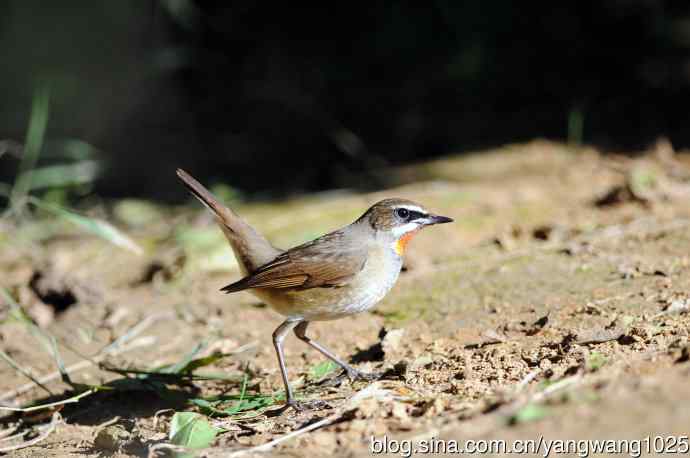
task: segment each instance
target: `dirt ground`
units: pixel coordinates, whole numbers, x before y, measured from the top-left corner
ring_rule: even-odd
[[[189,400],[243,392],[269,399],[283,390],[270,337],[281,318],[245,292],[226,296],[217,290],[240,276],[230,251],[206,210],[191,201],[186,208],[160,208],[144,202],[126,201],[95,213],[122,229],[145,250],[140,256],[68,227],[47,227],[44,220],[0,223],[1,284],[39,327],[54,337],[73,384],[111,387],[51,410],[23,413],[6,412],[1,424],[0,449],[42,436],[53,418],[53,431],[34,445],[10,452],[14,456],[164,456],[173,412],[202,412],[211,424],[224,429],[200,456],[220,456],[264,444],[325,418],[323,426],[283,441],[269,451],[274,456],[368,456],[372,437],[418,441],[422,439],[637,439],[690,433],[690,297],[690,155],[674,151],[664,142],[631,158],[538,141],[483,153],[459,156],[395,170],[396,187],[366,196],[343,191],[290,199],[283,202],[239,203],[234,207],[279,246],[288,247],[348,223],[383,196],[409,197],[457,221],[426,230],[409,245],[404,270],[397,285],[373,312],[334,322],[313,323],[311,336],[366,371],[385,372],[384,379],[374,383],[339,380],[337,371],[323,375],[323,358],[290,335],[285,350],[292,382],[302,398],[327,400],[326,407],[277,415],[278,404],[252,407],[232,416],[211,415]],[[3,299],[0,349],[36,378],[56,372],[56,358],[30,325],[12,318],[9,300]],[[90,364],[101,362],[112,368],[148,370],[180,361],[202,342],[198,355],[225,354],[197,372],[227,375],[223,380],[132,382],[137,377]],[[5,406],[41,404],[76,395],[79,391],[55,377],[40,388],[17,390],[29,380],[10,365],[0,365],[0,398]]]

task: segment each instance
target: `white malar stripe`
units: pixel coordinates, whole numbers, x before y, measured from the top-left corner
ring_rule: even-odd
[[[392,230],[393,235],[397,238],[396,239],[409,232],[416,230],[420,225],[420,224],[415,222],[411,222],[401,226],[395,227]]]

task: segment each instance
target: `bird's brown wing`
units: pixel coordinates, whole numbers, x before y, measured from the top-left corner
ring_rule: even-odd
[[[356,274],[362,270],[367,258],[367,251],[363,246],[350,243],[341,231],[337,231],[319,238],[313,241],[286,251],[241,280],[240,280],[221,289],[228,293],[254,288],[305,289],[323,287],[334,287],[346,285]]]

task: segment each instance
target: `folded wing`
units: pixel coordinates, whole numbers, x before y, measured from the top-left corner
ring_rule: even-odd
[[[350,243],[342,231],[336,231],[305,244],[291,249],[281,254],[242,279],[221,289],[229,293],[254,288],[303,289],[346,286],[357,273],[362,270],[366,262],[367,254],[365,247]]]

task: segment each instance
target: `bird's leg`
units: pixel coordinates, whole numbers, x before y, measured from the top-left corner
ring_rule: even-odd
[[[273,341],[277,356],[282,378],[284,384],[286,396],[286,407],[298,408],[296,400],[294,398],[293,393],[288,378],[283,349],[283,342],[287,334],[300,323],[300,321],[286,320],[279,326],[275,330],[272,335]]]
[[[329,350],[317,342],[313,340],[306,335],[306,330],[309,323],[308,321],[300,321],[294,329],[295,334],[298,338],[312,347],[346,371],[348,377],[352,380],[358,379],[369,380],[375,380],[381,377],[377,374],[370,374],[359,371],[343,361]]]

